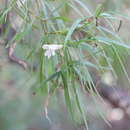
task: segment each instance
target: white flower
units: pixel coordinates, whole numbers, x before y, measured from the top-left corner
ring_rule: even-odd
[[[55,51],[60,49],[64,46],[63,45],[59,45],[55,44],[51,45],[44,44],[42,47],[45,51],[46,49],[45,53],[45,57],[46,55],[49,59],[50,57],[55,55]]]

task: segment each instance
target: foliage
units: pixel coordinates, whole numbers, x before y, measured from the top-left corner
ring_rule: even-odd
[[[18,25],[14,24],[16,21],[11,19],[11,23],[17,31],[17,32],[13,39],[8,43],[7,47],[11,45],[14,41],[17,42],[17,47],[15,51],[15,55],[23,58],[32,67],[23,74],[23,82],[17,84],[18,88],[23,87],[22,89],[26,89],[27,92],[35,92],[41,98],[42,96],[51,98],[45,100],[45,111],[46,117],[50,120],[48,116],[47,110],[49,99],[55,97],[56,94],[57,96],[57,92],[60,88],[64,94],[64,99],[69,112],[70,112],[72,119],[78,122],[82,119],[84,120],[86,127],[88,127],[87,123],[88,117],[86,113],[86,104],[83,99],[85,90],[89,91],[94,101],[97,102],[95,95],[99,95],[98,94],[95,87],[93,92],[93,79],[91,75],[91,71],[96,71],[100,76],[105,72],[111,72],[115,79],[119,79],[119,74],[123,74],[129,83],[129,75],[126,69],[125,64],[126,61],[125,56],[129,55],[130,46],[124,42],[118,33],[120,29],[120,25],[122,21],[119,19],[119,15],[126,19],[130,19],[130,18],[120,14],[114,12],[110,12],[104,11],[103,7],[105,4],[100,5],[100,3],[94,11],[88,9],[90,8],[85,1],[79,0],[29,0],[24,3],[19,3],[15,0],[11,0],[8,4],[8,8],[5,8],[0,18],[0,22],[4,22],[5,19],[8,12],[12,11]],[[45,56],[45,51],[41,47],[46,44],[51,45],[55,44],[58,45],[63,45],[63,48],[56,51],[56,55],[49,58]],[[119,23],[119,26],[114,26],[113,23]],[[104,118],[102,112],[99,112],[102,118]],[[87,89],[89,85],[90,89]],[[28,78],[30,80],[27,82]],[[96,103],[96,104],[98,108],[98,104]]]

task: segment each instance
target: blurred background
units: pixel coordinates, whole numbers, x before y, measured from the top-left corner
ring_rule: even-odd
[[[12,26],[19,32],[23,31],[26,34],[22,33],[23,37],[19,35],[15,38],[18,43],[14,52],[16,56],[32,65],[30,70],[25,70],[19,65],[13,62],[11,62],[8,56],[8,49],[2,44],[0,44],[0,129],[3,130],[82,130],[86,129],[84,122],[80,115],[77,112],[77,108],[73,107],[73,113],[75,113],[75,123],[73,120],[67,110],[63,92],[62,88],[58,89],[53,96],[43,93],[39,89],[39,83],[40,78],[39,76],[40,70],[37,69],[33,71],[41,62],[40,56],[43,50],[39,49],[41,45],[41,35],[39,35],[44,30],[35,30],[35,28],[27,26],[21,17],[23,12],[24,9],[27,14],[32,13],[32,15],[27,18],[33,20],[34,16],[38,15],[36,4],[39,0],[30,0],[18,2],[15,0],[13,0],[16,4],[14,8],[12,5],[10,21]],[[43,4],[46,1],[53,7],[54,6],[53,10],[57,10],[62,6],[61,10],[61,15],[66,22],[66,24],[68,27],[77,19],[82,15],[87,17],[92,15],[85,12],[85,10],[80,4],[86,5],[89,10],[93,14],[98,4],[103,4],[103,8],[104,12],[114,12],[118,14],[116,17],[120,20],[112,23],[115,28],[117,28],[121,21],[121,26],[118,35],[129,45],[130,38],[129,34],[130,24],[130,0],[83,0],[73,3],[75,1],[70,0],[73,7],[68,6],[67,2],[61,0],[43,0]],[[110,103],[106,101],[102,101],[98,96],[93,97],[88,93],[80,95],[84,103],[85,114],[84,114],[87,119],[87,123],[89,130],[130,130],[130,122],[129,118],[125,116],[125,114],[123,110],[119,108],[113,108]],[[101,75],[101,79],[106,83],[110,85],[118,85],[119,88],[124,88],[128,93],[129,89],[129,82],[124,73],[121,69],[118,62],[115,57],[113,67],[117,74],[119,78],[115,78],[110,71],[104,71]],[[121,57],[123,57],[123,63],[127,73],[128,78],[129,77],[130,71],[130,66],[129,55],[130,53],[119,48]],[[0,10],[4,9],[6,5],[6,0],[0,0]],[[26,1],[30,8],[30,12],[26,11]],[[40,20],[34,22],[34,25],[40,25]],[[22,11],[21,2],[25,3],[25,7]],[[80,10],[81,15],[77,12],[73,10]],[[22,13],[19,16],[18,14],[21,10]],[[27,28],[27,35],[24,29]],[[103,23],[103,25],[107,27],[106,23]],[[96,103],[93,98],[97,98]],[[42,7],[39,3],[39,8]],[[0,39],[4,40],[3,39],[2,35]],[[45,64],[48,66],[49,62]],[[54,39],[51,40],[55,43]],[[104,61],[100,58],[101,62]],[[55,60],[51,61],[55,63]],[[121,17],[126,16],[127,18]],[[62,29],[62,23],[61,26]]]

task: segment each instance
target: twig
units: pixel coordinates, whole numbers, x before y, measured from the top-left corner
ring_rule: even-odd
[[[116,32],[119,32],[123,22],[122,21],[121,19],[120,22]]]
[[[11,45],[8,49],[8,58],[13,62],[21,66],[25,69],[29,68],[28,67],[27,63],[24,61],[20,59],[15,56],[14,55],[14,50],[16,47],[17,43],[15,41],[15,43]]]
[[[50,124],[52,123],[52,122],[48,115],[48,107],[51,95],[50,92],[46,98],[44,105],[44,109],[45,115]]]

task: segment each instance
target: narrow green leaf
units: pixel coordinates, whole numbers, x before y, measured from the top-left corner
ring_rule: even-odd
[[[79,91],[76,84],[74,84],[76,83],[72,81],[72,86],[74,93],[77,106],[83,118],[85,125],[87,129],[88,130],[88,124],[86,119],[86,115],[81,105],[81,101],[79,99],[78,95],[78,91]],[[76,78],[74,77],[72,77],[72,80]]]
[[[69,92],[67,81],[67,75],[66,77],[65,72],[61,72],[61,77],[63,82],[64,88],[64,94],[66,103],[68,110],[70,113],[73,119],[73,116],[74,118],[73,114],[71,101],[70,97]]]
[[[64,43],[65,45],[68,41],[69,39],[70,41],[71,35],[72,35],[74,31],[78,26],[82,20],[83,19],[80,19],[76,20],[69,30],[65,39],[65,43]]]
[[[97,17],[98,18],[102,12],[103,8],[103,5],[101,4],[99,4],[96,9],[95,13],[95,17]]]
[[[50,81],[56,77],[59,76],[60,72],[59,70],[58,72],[56,72],[54,73],[45,80],[44,83],[46,83]]]
[[[25,36],[29,33],[32,28],[32,26],[33,22],[27,26],[28,27],[23,30],[23,31],[16,33],[16,34],[12,40],[11,39],[10,43],[13,41],[18,41],[23,40],[21,39],[25,37],[23,36]]]
[[[88,5],[83,2],[84,1],[78,0],[74,0],[86,11],[89,15],[93,15],[92,14],[87,6]]]
[[[114,40],[112,40],[108,38],[98,36],[96,37],[95,37],[98,41],[109,45],[115,44],[116,45],[121,46],[125,48],[130,49],[130,46],[124,43]]]
[[[64,22],[68,22],[72,21],[68,18],[63,16],[58,16],[56,17],[52,17],[52,20],[63,20]]]

